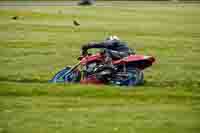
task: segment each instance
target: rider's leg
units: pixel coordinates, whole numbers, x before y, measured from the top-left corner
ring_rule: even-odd
[[[103,66],[107,67],[111,67],[109,68],[115,69],[114,65],[112,63],[113,60],[121,59],[122,58],[128,55],[126,54],[122,54],[125,52],[120,52],[112,50],[110,50],[106,49],[104,54],[105,56],[105,61],[104,59],[105,63],[104,61],[105,65]]]
[[[104,52],[104,57],[105,55],[104,60],[105,65],[106,64],[108,64],[112,63],[112,59],[111,54],[109,50],[105,49]]]
[[[130,54],[127,52],[121,52],[113,50],[110,50],[106,49],[105,52],[105,63],[108,64],[112,64],[112,60],[115,60],[123,58],[128,56]]]
[[[104,57],[104,62],[107,68],[108,67],[114,68],[113,63],[112,65],[113,56],[114,58],[112,50],[105,49],[107,50],[104,51],[105,59]]]
[[[121,52],[112,50],[108,50],[108,56],[115,60],[123,58],[128,56],[130,54],[127,52]]]

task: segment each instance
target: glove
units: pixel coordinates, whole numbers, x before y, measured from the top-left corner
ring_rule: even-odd
[[[82,51],[86,51],[88,49],[88,45],[84,45],[83,47],[82,45]]]
[[[82,53],[81,53],[83,56],[87,54],[88,45],[83,45],[82,48]]]
[[[82,56],[86,56],[87,54],[87,50],[82,50],[82,54],[81,52]]]

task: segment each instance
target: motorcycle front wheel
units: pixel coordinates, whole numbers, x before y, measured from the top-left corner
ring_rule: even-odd
[[[70,73],[66,75],[66,74],[71,68],[69,67],[67,67],[63,69],[56,73],[55,76],[48,82],[59,83],[65,82],[68,83],[76,83],[80,82],[81,76],[81,72],[78,70],[74,70],[76,71],[70,72]]]

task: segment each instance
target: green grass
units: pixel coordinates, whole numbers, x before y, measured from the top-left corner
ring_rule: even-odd
[[[200,25],[200,4],[165,4],[146,3],[136,4],[130,2],[120,7],[117,4],[112,7],[87,7],[47,6],[41,7],[31,6],[2,6],[0,9],[0,133],[34,133],[36,132],[41,133],[45,132],[52,133],[74,132],[93,133],[110,133],[114,132],[121,133],[132,132],[130,133],[162,132],[167,133],[171,132],[198,133],[200,129],[200,61]],[[157,61],[153,66],[145,71],[145,78],[146,82],[143,86],[131,87],[102,86],[84,85],[52,84],[46,83],[56,72],[67,65],[73,65],[76,61],[82,44],[86,44],[90,41],[100,41],[110,34],[114,34],[127,41],[130,47],[136,49],[137,53],[151,55],[155,56]],[[71,22],[75,19],[81,23],[81,27],[74,27]],[[11,17],[16,15],[20,16],[18,20],[12,20]]]

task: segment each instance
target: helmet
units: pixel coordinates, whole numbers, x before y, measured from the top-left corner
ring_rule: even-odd
[[[120,39],[116,36],[109,36],[109,37],[105,39],[107,40],[112,40],[110,41],[115,40],[119,41]]]

